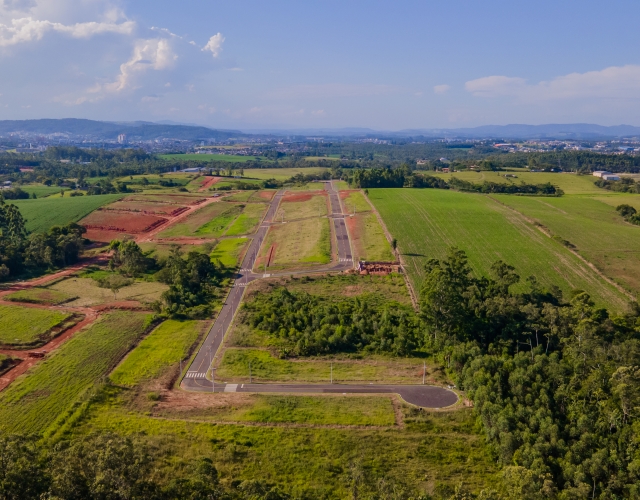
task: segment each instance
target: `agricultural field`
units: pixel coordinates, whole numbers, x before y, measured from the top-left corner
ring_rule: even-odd
[[[113,369],[118,362],[150,325],[151,315],[127,311],[107,313],[86,329],[78,333],[42,362],[38,364],[0,393],[0,428],[3,432],[42,433],[56,421],[61,424],[71,415],[72,405]]]
[[[426,172],[427,175],[431,175],[448,180],[453,176],[460,179],[476,183],[489,182],[508,184],[519,184],[522,182],[534,184],[543,184],[549,182],[554,185],[560,187],[567,195],[580,194],[601,194],[606,191],[595,186],[596,177],[589,175],[580,175],[569,173],[529,172],[506,172],[474,171],[465,171],[461,172],[449,173]],[[517,178],[504,178],[505,173],[517,175]]]
[[[372,208],[362,191],[358,190],[351,190],[347,191],[341,191],[340,194],[341,202],[345,213],[354,214],[352,213],[368,212],[372,210]]]
[[[235,236],[254,233],[267,211],[268,205],[260,203],[250,203],[245,205],[242,212],[228,228],[225,234],[227,236]]]
[[[89,277],[69,277],[46,288],[55,292],[61,292],[67,295],[73,295],[79,297],[65,304],[71,306],[85,307],[109,303],[116,301],[136,301],[142,304],[149,304],[160,299],[161,294],[168,289],[168,286],[158,282],[137,281],[130,285],[122,288],[118,291],[115,298],[111,290],[99,287],[97,282],[93,279]]]
[[[354,256],[354,260],[374,261],[384,261],[388,262],[396,260],[389,243],[375,213],[370,211],[358,213],[352,217],[346,217],[345,221],[348,228]]]
[[[5,300],[17,302],[50,305],[60,305],[71,301],[77,298],[77,295],[72,295],[59,291],[46,288],[34,287],[12,293],[3,297]]]
[[[166,194],[140,194],[130,195],[123,199],[123,201],[132,202],[155,203],[167,203],[177,205],[183,205],[194,206],[206,201],[206,196],[203,195],[183,193],[168,193]]]
[[[371,189],[368,197],[378,210],[392,236],[396,238],[410,278],[415,288],[419,290],[424,274],[423,266],[429,258],[445,258],[449,247],[454,246],[466,251],[472,268],[478,275],[489,275],[491,265],[499,259],[514,266],[523,279],[534,274],[543,286],[558,285],[566,294],[577,288],[587,291],[597,304],[610,307],[618,311],[624,310],[629,299],[622,293],[560,243],[548,237],[517,213],[487,196],[434,189]]]
[[[183,220],[160,232],[157,237],[161,239],[181,237],[198,237],[200,238],[211,237],[215,234],[222,234],[219,230],[212,228],[212,233],[208,234],[200,229],[220,217],[226,220],[227,216],[224,213],[235,214],[234,219],[237,214],[237,206],[221,202],[214,202],[198,210],[191,214]]]
[[[264,241],[254,268],[260,271],[264,268],[271,271],[278,271],[294,269],[304,266],[327,264],[331,261],[331,249],[329,220],[325,218],[310,219],[271,226]]]
[[[123,201],[117,201],[101,209],[104,211],[122,211],[136,213],[152,214],[174,216],[188,209],[187,207],[170,203],[161,203],[121,200]]]
[[[91,240],[108,243],[113,239],[148,232],[166,223],[167,219],[160,216],[137,212],[126,212],[111,210],[96,210],[80,221],[80,224],[84,226],[87,230],[85,237]]]
[[[169,320],[164,322],[143,339],[139,344],[110,375],[110,379],[114,384],[124,386],[135,386],[144,381],[159,377],[168,370],[177,366],[181,360],[186,359],[192,346],[207,327],[207,322],[193,321],[183,321]]]
[[[22,200],[12,200],[11,203],[17,205],[26,221],[27,230],[33,232],[43,232],[56,225],[62,226],[72,222],[78,222],[96,209],[122,198],[122,194],[86,196],[67,198],[49,198]]]
[[[276,220],[280,220],[284,214],[284,221],[289,221],[314,217],[319,217],[327,215],[329,202],[328,197],[325,191],[313,191],[306,193],[295,193],[287,192],[282,198],[276,216]]]
[[[52,311],[45,309],[16,306],[0,305],[0,345],[17,347],[34,346],[43,344],[50,340],[52,332],[56,327],[61,327],[72,317],[71,313],[59,311]]]
[[[55,194],[59,193],[63,188],[55,186],[48,186],[40,184],[25,184],[21,185],[15,185],[30,195],[35,194],[37,198],[43,198]]]
[[[576,251],[600,270],[635,295],[640,293],[640,228],[625,221],[615,210],[614,205],[631,202],[630,204],[638,203],[640,197],[631,195],[627,197],[602,197],[598,198],[569,196],[559,198],[511,197],[504,195],[493,195],[494,198],[542,225],[553,235],[574,245]]]
[[[236,268],[240,263],[240,258],[249,240],[245,238],[230,238],[228,239],[221,239],[210,254],[212,261],[216,261],[219,260],[226,268]]]

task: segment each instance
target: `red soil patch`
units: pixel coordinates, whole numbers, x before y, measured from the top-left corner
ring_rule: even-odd
[[[160,203],[194,206],[205,202],[208,198],[198,198],[193,196],[177,195],[172,194],[162,195],[134,195],[127,197],[121,201],[126,202]]]
[[[198,192],[202,192],[207,190],[209,188],[216,183],[221,180],[221,177],[212,177],[210,178],[208,177],[198,190]]]
[[[327,195],[326,191],[307,191],[303,192],[299,192],[289,193],[282,198],[282,202],[303,202],[311,200],[315,196],[321,195],[326,197]]]
[[[107,231],[111,231],[131,233],[136,233],[147,232],[167,222],[166,218],[160,217],[153,215],[134,212],[126,212],[126,213],[108,210],[96,210],[86,217],[79,223],[86,228]]]
[[[115,202],[101,209],[103,211],[131,212],[136,213],[149,214],[153,215],[155,214],[175,216],[187,210],[188,208],[184,206],[176,205],[165,203],[126,202]]]

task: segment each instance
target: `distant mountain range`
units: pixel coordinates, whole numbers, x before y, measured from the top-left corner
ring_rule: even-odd
[[[126,134],[129,140],[152,140],[166,138],[185,140],[205,140],[209,139],[224,140],[235,137],[243,137],[247,135],[239,131],[227,130],[215,130],[207,127],[176,124],[161,124],[149,122],[106,122],[83,119],[71,119],[7,120],[0,120],[0,137],[17,132],[46,135],[60,133],[81,137],[88,137],[97,140],[115,140],[121,134]]]
[[[223,140],[234,138],[242,139],[252,135],[271,136],[301,136],[394,138],[413,137],[463,139],[495,139],[506,140],[529,139],[560,139],[589,140],[640,137],[640,127],[627,125],[605,126],[590,124],[558,124],[536,125],[513,124],[509,125],[489,125],[470,128],[440,129],[408,129],[397,131],[380,131],[368,128],[267,129],[219,130],[197,125],[168,122],[108,122],[72,118],[66,119],[12,120],[0,120],[0,136],[18,132],[47,135],[57,133],[63,133],[78,137],[87,137],[96,140],[115,140],[119,134],[126,134],[129,140],[152,140],[166,138],[195,141],[212,139]]]

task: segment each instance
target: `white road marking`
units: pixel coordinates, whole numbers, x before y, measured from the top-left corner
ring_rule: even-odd
[[[238,384],[227,384],[225,387],[224,392],[236,392],[237,390]]]

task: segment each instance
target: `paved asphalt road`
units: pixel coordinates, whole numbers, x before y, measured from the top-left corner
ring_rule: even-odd
[[[284,191],[278,191],[274,197],[263,221],[255,235],[244,258],[237,278],[218,317],[211,328],[181,384],[184,389],[192,391],[239,392],[303,393],[397,393],[407,402],[421,407],[438,408],[449,406],[457,401],[457,395],[452,391],[432,386],[394,385],[298,384],[215,384],[206,377],[208,371],[241,302],[245,288],[251,281],[271,275],[256,274],[252,272],[258,253],[269,227],[273,222]],[[353,264],[350,244],[338,193],[334,188],[333,183],[329,182],[324,185],[328,192],[331,205],[330,218],[334,226],[338,250],[338,261],[331,265],[312,271],[341,271],[351,269]],[[286,276],[297,273],[280,273]]]

